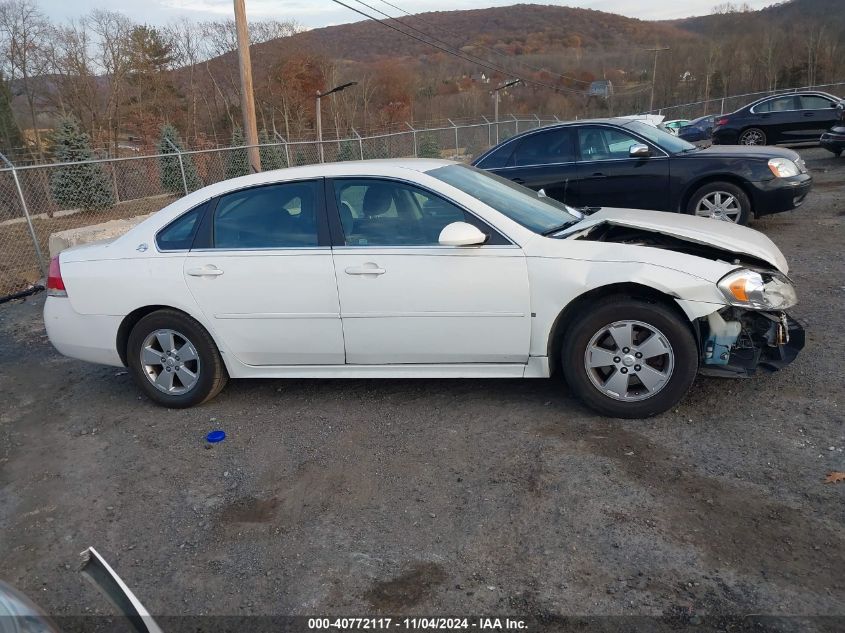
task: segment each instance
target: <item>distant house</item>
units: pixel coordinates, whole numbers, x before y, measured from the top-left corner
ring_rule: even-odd
[[[606,99],[613,95],[613,83],[609,80],[604,79],[602,80],[598,80],[591,82],[588,91],[589,97],[596,97]]]

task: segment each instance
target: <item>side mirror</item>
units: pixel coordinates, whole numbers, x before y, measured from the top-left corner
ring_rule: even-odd
[[[465,222],[453,222],[442,229],[439,238],[439,244],[446,246],[471,246],[480,245],[486,242],[487,236],[476,227]]]
[[[632,158],[646,158],[650,156],[650,150],[648,146],[644,144],[633,144],[629,149],[629,156]]]

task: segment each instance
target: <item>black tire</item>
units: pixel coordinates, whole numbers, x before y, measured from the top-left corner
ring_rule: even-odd
[[[216,345],[207,331],[196,320],[185,314],[176,310],[164,309],[149,314],[141,319],[133,328],[128,338],[126,353],[128,370],[141,390],[155,403],[170,408],[185,408],[197,405],[210,400],[222,390],[229,378]],[[154,385],[146,367],[142,362],[142,351],[146,340],[162,329],[176,332],[178,341],[185,340],[189,342],[198,360],[183,363],[186,369],[191,362],[191,369],[197,369],[195,382],[183,393],[166,393]],[[178,383],[178,378],[171,378],[171,383]],[[162,373],[166,364],[162,363]],[[185,389],[183,385],[176,389]],[[161,352],[164,359],[166,352]]]
[[[752,215],[751,202],[749,197],[742,188],[732,183],[723,181],[714,181],[706,184],[697,189],[690,197],[687,207],[687,213],[693,215],[697,215],[697,211],[702,204],[704,199],[719,192],[724,192],[730,194],[736,199],[740,210],[735,223],[741,225],[747,225]]]
[[[738,144],[743,145],[750,145],[761,146],[767,144],[767,137],[765,131],[759,128],[749,128],[742,131],[738,138]]]
[[[690,327],[671,309],[665,305],[622,295],[616,295],[602,299],[583,308],[574,318],[564,338],[561,350],[561,364],[565,379],[571,390],[588,406],[603,415],[618,418],[645,418],[665,412],[678,403],[688,391],[698,373],[699,361],[698,349]],[[587,349],[594,337],[605,328],[622,321],[634,321],[643,323],[659,331],[669,343],[673,357],[673,369],[668,374],[668,380],[652,395],[639,400],[627,401],[609,396],[593,382],[587,371],[600,372],[604,370],[587,370]],[[639,379],[628,382],[635,393]]]

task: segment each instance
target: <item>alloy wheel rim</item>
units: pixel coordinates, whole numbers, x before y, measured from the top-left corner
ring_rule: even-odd
[[[760,132],[755,130],[744,132],[740,140],[741,144],[748,145],[763,145],[763,137]]]
[[[140,362],[144,375],[155,388],[168,395],[181,395],[187,393],[197,384],[200,373],[200,360],[195,347],[185,335],[175,330],[165,328],[154,331],[146,337],[141,347]]]
[[[742,209],[738,200],[733,194],[725,191],[716,191],[707,194],[702,198],[696,206],[695,212],[697,216],[705,217],[729,222],[738,223],[741,217]]]
[[[668,384],[674,371],[675,359],[673,349],[666,336],[654,326],[637,320],[623,320],[614,322],[599,329],[590,340],[585,351],[584,360],[586,372],[593,385],[603,394],[615,400],[629,402],[641,401],[653,397]]]

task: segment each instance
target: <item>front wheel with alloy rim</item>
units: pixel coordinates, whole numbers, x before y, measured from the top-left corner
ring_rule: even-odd
[[[762,145],[766,145],[766,135],[764,131],[758,128],[750,128],[743,131],[739,137],[739,145],[752,145],[757,146]]]
[[[691,330],[674,311],[662,304],[615,295],[588,306],[576,316],[564,339],[561,352],[563,372],[568,385],[585,404],[605,415],[622,418],[644,418],[664,412],[676,404],[687,392],[698,372],[698,352]]]
[[[126,357],[128,369],[138,385],[152,401],[167,407],[180,408],[194,406],[212,398],[222,389],[227,380],[227,374],[216,345],[206,330],[196,321],[183,313],[173,310],[160,310],[143,317],[133,328],[128,339]]]
[[[734,223],[746,226],[751,215],[751,203],[747,194],[738,186],[729,182],[712,182],[704,185],[695,191],[690,198],[687,208],[687,212],[695,215]]]

